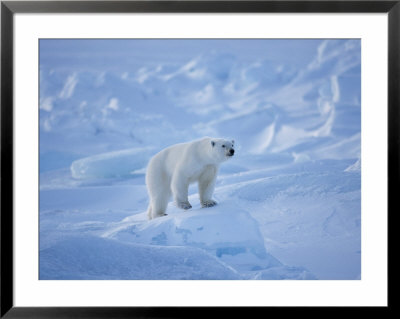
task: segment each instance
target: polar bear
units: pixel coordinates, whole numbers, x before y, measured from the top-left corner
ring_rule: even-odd
[[[161,151],[151,158],[146,171],[146,184],[150,200],[147,213],[149,219],[166,215],[166,209],[169,201],[172,195],[176,205],[181,208],[186,210],[192,207],[188,200],[188,188],[191,183],[198,182],[199,196],[202,207],[211,207],[217,204],[212,198],[219,165],[234,155],[234,141],[217,138],[204,137],[204,138],[190,142],[173,145]]]

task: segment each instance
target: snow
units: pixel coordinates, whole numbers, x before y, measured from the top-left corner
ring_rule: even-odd
[[[140,221],[135,214],[134,218],[127,218],[113,229],[104,233],[102,237],[117,239],[122,241],[161,246],[197,247],[218,258],[240,272],[243,277],[253,278],[259,276],[259,270],[283,266],[278,260],[266,252],[263,238],[258,228],[258,224],[245,209],[239,209],[236,205],[224,203],[217,208],[210,208],[205,213],[198,203],[192,210],[185,214],[170,206],[169,215],[162,219],[147,221],[144,215]]]
[[[40,40],[40,279],[122,279],[315,280],[322,279],[357,280],[361,278],[361,148],[360,62],[361,50],[360,40]],[[236,155],[221,166],[214,195],[218,205],[211,208],[201,208],[195,184],[189,188],[189,200],[194,208],[188,211],[179,210],[172,202],[168,205],[167,216],[149,221],[146,217],[148,198],[144,181],[145,168],[151,156],[166,146],[195,139],[206,135],[235,139]]]
[[[162,280],[160,279],[188,280],[215,279],[224,280],[241,279],[237,272],[214,257],[197,248],[187,247],[177,247],[155,246],[122,243],[112,240],[90,237],[78,237],[67,239],[41,251],[41,257],[44,261],[40,265],[41,279],[65,279],[127,280],[148,278]],[[68,260],[64,256],[69,256]]]
[[[145,168],[147,164],[148,158],[155,154],[155,151],[151,148],[144,148],[137,148],[119,151],[105,153],[73,161],[70,168],[72,177],[76,179],[105,178],[127,176],[136,172],[142,173],[140,170]]]

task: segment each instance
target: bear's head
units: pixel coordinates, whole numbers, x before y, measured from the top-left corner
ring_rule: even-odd
[[[221,162],[225,161],[233,156],[235,152],[234,147],[234,140],[218,139],[213,138],[210,143],[211,143],[212,156],[218,161]]]

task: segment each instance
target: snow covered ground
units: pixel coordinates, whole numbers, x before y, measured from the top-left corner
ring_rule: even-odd
[[[40,40],[40,279],[361,279],[361,63],[360,40]],[[214,195],[219,204],[211,208],[200,208],[196,184],[189,188],[192,210],[182,211],[170,203],[165,217],[147,221],[145,212],[148,202],[144,179],[145,168],[150,157],[161,149],[174,143],[192,140],[204,136],[235,138],[236,155],[221,167]]]

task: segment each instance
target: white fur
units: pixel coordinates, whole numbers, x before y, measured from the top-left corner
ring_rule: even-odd
[[[186,143],[176,144],[165,149],[156,154],[150,161],[147,168],[146,177],[146,183],[150,199],[150,203],[147,211],[149,219],[166,215],[165,213],[169,201],[172,195],[177,206],[183,209],[189,209],[192,207],[188,200],[188,188],[191,183],[198,182],[199,194],[200,200],[202,207],[210,207],[217,204],[212,198],[216,179],[220,163],[228,159],[233,151],[234,141],[205,137],[205,138]]]

